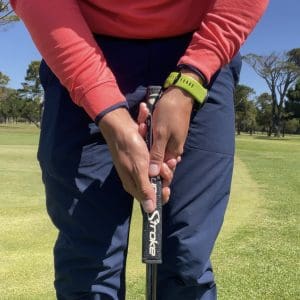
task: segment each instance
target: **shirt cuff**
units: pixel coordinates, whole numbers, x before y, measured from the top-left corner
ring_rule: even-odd
[[[89,116],[94,120],[103,112],[110,109],[110,108],[121,104],[126,106],[127,104],[126,100],[124,96],[116,86],[115,82],[107,82],[104,84],[98,85],[94,87],[86,92],[84,94],[78,102],[78,105],[83,107]]]
[[[108,113],[116,109],[121,108],[126,108],[127,110],[129,109],[128,104],[126,101],[124,101],[115,104],[109,107],[98,114],[95,119],[95,124],[98,126],[102,118]]]

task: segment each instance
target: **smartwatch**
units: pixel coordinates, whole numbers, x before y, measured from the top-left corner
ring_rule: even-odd
[[[202,106],[204,103],[207,97],[208,93],[207,89],[202,86],[202,84],[193,78],[187,75],[183,74],[179,72],[172,72],[167,78],[164,84],[164,89],[166,89],[171,86],[175,86],[180,88],[185,91],[193,97],[196,102]]]

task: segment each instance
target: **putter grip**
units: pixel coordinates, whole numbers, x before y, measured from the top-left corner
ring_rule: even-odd
[[[147,263],[158,264],[162,262],[162,184],[161,180],[159,176],[155,177],[151,177],[150,181],[153,187],[156,192],[157,206],[155,211],[149,214],[143,211],[143,233],[142,256],[142,262]]]
[[[162,262],[162,182],[160,176],[150,177],[150,181],[155,191],[157,203],[156,204],[156,210],[150,214],[146,213],[142,210],[143,214],[143,230],[142,253],[142,259],[143,263],[158,264]],[[147,105],[150,113],[146,121],[147,129],[146,141],[149,151],[152,144],[152,113],[156,102],[159,98],[161,90],[161,86],[148,86]]]

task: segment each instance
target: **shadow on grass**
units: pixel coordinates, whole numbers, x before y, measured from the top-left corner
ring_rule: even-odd
[[[270,136],[259,134],[251,134],[253,135],[243,133],[240,135],[236,134],[236,137],[246,137],[261,140],[266,140],[283,141],[288,141],[293,140],[293,138],[287,135],[283,137],[281,135],[280,137]],[[299,136],[300,138],[300,135]]]
[[[252,137],[255,139],[263,140],[267,140],[282,141],[288,141],[292,139],[285,137],[278,137],[270,136],[272,137],[267,136],[263,136],[261,135],[257,136],[253,135]]]

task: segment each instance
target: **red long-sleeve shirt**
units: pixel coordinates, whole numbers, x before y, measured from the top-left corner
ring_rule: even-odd
[[[192,41],[179,62],[192,65],[199,69],[208,81],[219,68],[228,63],[238,50],[254,27],[266,8],[268,0],[140,0],[53,0],[49,1],[31,0],[11,0],[12,7],[24,22],[42,56],[64,86],[68,89],[73,100],[77,105],[82,106],[93,119],[102,111],[125,100],[119,89],[114,76],[107,65],[103,54],[93,38],[92,33],[103,34],[117,37],[146,39],[176,36],[188,32],[195,31]]]

